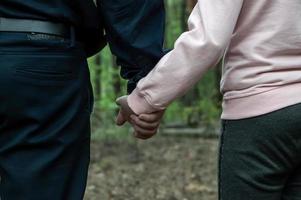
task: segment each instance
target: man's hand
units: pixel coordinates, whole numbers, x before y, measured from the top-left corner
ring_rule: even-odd
[[[124,124],[127,121],[132,124],[132,125],[134,129],[134,136],[137,138],[146,140],[152,137],[157,133],[160,123],[165,111],[160,111],[149,114],[142,114],[138,116],[135,114],[129,106],[127,102],[127,96],[124,96],[117,99],[116,102],[120,107],[120,110],[117,117],[116,122],[117,125],[120,126]]]
[[[121,96],[123,97],[119,97],[116,101],[117,105],[121,106],[116,120],[116,124],[119,126],[121,126],[127,121],[131,123],[131,119],[130,116],[135,114],[129,106],[127,102],[127,96]]]

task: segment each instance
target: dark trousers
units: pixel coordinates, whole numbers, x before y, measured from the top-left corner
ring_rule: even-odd
[[[0,35],[0,178],[0,194],[1,200],[79,200],[83,199],[86,183],[89,162],[90,140],[90,114],[92,109],[93,97],[85,54],[80,43],[70,39],[62,39],[46,35],[19,33],[2,33]]]
[[[219,175],[219,200],[301,200],[301,104],[297,104],[271,113],[260,116],[247,119],[237,120],[222,120],[222,134],[220,142]]]

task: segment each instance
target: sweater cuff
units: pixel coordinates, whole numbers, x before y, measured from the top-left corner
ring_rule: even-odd
[[[145,97],[140,94],[137,88],[128,96],[128,99],[127,99],[129,107],[133,110],[134,113],[138,115],[143,114],[153,113],[154,112],[159,111],[159,109],[154,108],[145,98]]]

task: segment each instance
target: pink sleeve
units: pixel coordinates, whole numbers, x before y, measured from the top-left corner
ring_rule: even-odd
[[[181,35],[176,42],[173,50],[163,57],[153,70],[144,78],[138,84],[136,89],[129,95],[128,100],[129,105],[136,114],[149,113],[164,109],[174,100],[183,95],[199,81],[204,73],[211,67],[215,66],[222,56],[229,43],[243,4],[243,0],[199,0],[198,4],[196,5],[189,18],[188,23],[189,30]]]

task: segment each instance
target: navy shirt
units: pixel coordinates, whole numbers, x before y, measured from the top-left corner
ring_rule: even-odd
[[[117,63],[122,66],[121,71],[121,76],[124,78],[129,80],[128,87],[128,94],[135,88],[138,81],[149,73],[165,53],[163,50],[165,19],[165,15],[164,0],[98,0],[99,9],[105,24],[105,28],[107,33],[107,37],[112,53],[117,56]]]

